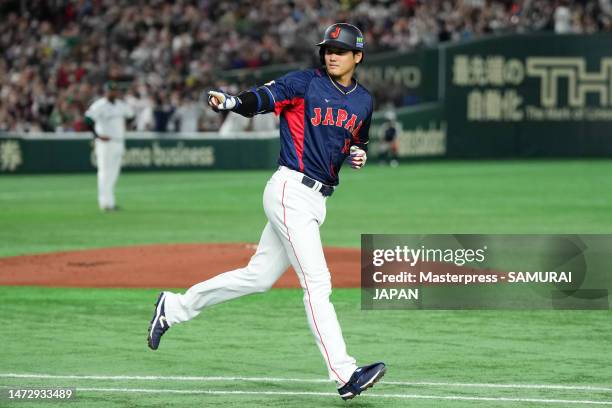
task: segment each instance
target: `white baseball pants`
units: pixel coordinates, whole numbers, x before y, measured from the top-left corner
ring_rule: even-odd
[[[327,366],[329,378],[343,386],[357,367],[353,358],[347,354],[346,347],[334,308],[329,299],[331,292],[331,277],[325,260],[319,232],[326,215],[325,198],[318,192],[301,184],[302,174],[282,166],[269,180],[264,192],[263,202],[268,221],[263,231],[256,252],[245,267],[223,273],[189,288],[185,294],[168,293],[165,302],[166,321],[171,325],[192,319],[206,307],[249,294],[268,291],[290,265],[294,267],[304,292],[303,300],[310,328]]]
[[[95,138],[95,149],[97,165],[98,199],[99,207],[102,209],[115,207],[115,186],[120,173],[122,157],[125,149],[123,140],[118,140],[102,141]]]

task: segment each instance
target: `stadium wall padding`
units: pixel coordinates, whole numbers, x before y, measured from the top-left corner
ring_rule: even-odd
[[[495,37],[443,47],[445,77],[443,94],[448,125],[448,156],[462,158],[527,157],[612,157],[612,34],[586,35],[570,35],[538,34]]]
[[[428,103],[400,109],[395,112],[397,117],[395,123],[397,134],[398,159],[447,157],[447,125],[445,117],[444,104],[440,103]],[[386,148],[382,141],[385,128],[385,112],[376,112],[373,117],[370,133],[371,140],[370,151],[375,156],[383,154]]]
[[[261,139],[210,139],[200,140],[166,136],[162,139],[127,139],[125,153],[123,159],[123,167],[124,171],[235,169],[270,169],[276,166],[280,146],[278,137]],[[75,136],[71,139],[43,138],[0,138],[0,173],[52,173],[93,172],[97,168],[92,139]]]

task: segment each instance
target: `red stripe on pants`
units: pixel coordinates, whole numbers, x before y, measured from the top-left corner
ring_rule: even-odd
[[[290,237],[289,231],[288,227],[286,223],[286,209],[284,203],[285,190],[286,184],[285,180],[283,187],[282,198],[281,202],[283,209],[283,223],[286,227],[288,239],[290,243],[304,279],[305,288],[308,296],[308,302],[312,317],[314,325],[320,341],[322,345],[325,352],[326,361],[330,369],[337,377],[344,385],[346,383],[333,368],[330,361],[328,352],[326,347],[324,343],[317,324],[313,308],[310,299],[311,298],[308,287],[305,274],[298,257]]]

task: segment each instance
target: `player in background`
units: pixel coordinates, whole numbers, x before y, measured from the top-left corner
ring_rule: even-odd
[[[396,119],[396,113],[392,110],[388,110],[385,114],[385,121],[379,129],[379,137],[383,143],[380,144],[383,146],[380,157],[382,163],[386,163],[392,167],[396,167],[399,165],[398,156],[398,146],[397,137],[401,126]]]
[[[85,113],[85,121],[94,135],[97,166],[98,203],[101,210],[105,212],[119,210],[115,198],[115,186],[120,173],[122,157],[125,149],[125,141],[126,119],[134,118],[134,112],[130,105],[120,99],[120,93],[117,83],[109,80],[104,86],[105,96],[95,101]]]
[[[343,400],[352,398],[371,386],[385,374],[386,366],[381,362],[359,367],[348,353],[334,308],[330,301],[331,278],[324,255],[319,230],[325,219],[326,203],[338,184],[341,166],[349,156],[352,168],[359,169],[367,162],[366,154],[373,103],[370,93],[353,78],[356,67],[363,59],[364,36],[355,26],[339,22],[326,29],[323,42],[319,43],[322,68],[293,72],[267,84],[235,96],[215,91],[209,92],[209,105],[216,111],[230,110],[247,117],[272,112],[280,116],[281,149],[278,169],[268,182],[264,191],[263,204],[268,221],[262,233],[256,252],[245,267],[226,272],[191,287],[183,294],[162,292],[158,298],[148,334],[148,346],[157,350],[162,335],[173,325],[193,319],[206,307],[249,294],[267,291],[292,264],[304,291],[303,300],[310,328],[327,367],[329,378],[337,383],[338,391]]]

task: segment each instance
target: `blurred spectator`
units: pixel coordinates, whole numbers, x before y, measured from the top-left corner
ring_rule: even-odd
[[[174,114],[173,118],[178,122],[178,126],[174,127],[181,132],[197,132],[199,128],[199,121],[205,106],[194,99],[191,93],[187,93],[182,99],[180,104]]]
[[[391,50],[404,51],[448,41],[461,41],[494,33],[546,30],[558,32],[589,33],[612,30],[610,0],[344,0],[295,0],[288,2],[277,0],[239,0],[230,2],[218,0],[5,0],[0,3],[0,129],[27,131],[78,130],[81,126],[73,121],[77,109],[82,111],[96,97],[101,95],[101,84],[108,79],[138,84],[130,93],[131,102],[138,112],[135,128],[139,130],[169,128],[165,108],[157,109],[157,116],[153,115],[153,95],[158,95],[169,104],[173,99],[186,100],[189,90],[218,87],[219,73],[231,69],[300,62],[317,64],[318,57],[311,46],[318,41],[325,27],[336,21],[349,21],[366,31],[367,53]],[[175,108],[180,125],[193,129],[193,100]],[[199,130],[209,130],[219,122],[204,115]]]
[[[559,5],[556,8],[554,14],[554,27],[555,33],[560,34],[566,34],[572,32],[572,14],[565,1],[561,1]]]
[[[257,115],[251,118],[247,118],[245,117],[230,111],[225,118],[219,130],[219,135],[223,137],[231,136],[236,133],[245,132],[257,132],[274,131],[277,127],[277,119],[275,115]]]
[[[136,131],[148,131],[152,130],[154,125],[153,120],[153,109],[154,105],[149,93],[148,87],[145,85],[139,85],[132,88],[126,96],[126,101],[133,109],[135,113],[135,119],[134,123]]]
[[[154,125],[153,131],[158,132],[165,132],[169,130],[175,130],[173,129],[169,129],[170,120],[174,113],[175,108],[170,102],[166,96],[163,92],[159,92],[156,96],[155,101],[155,105],[153,109],[153,113]]]
[[[231,137],[233,134],[246,131],[250,123],[250,118],[245,117],[236,113],[229,111],[227,114],[219,130],[219,135],[222,137]]]

